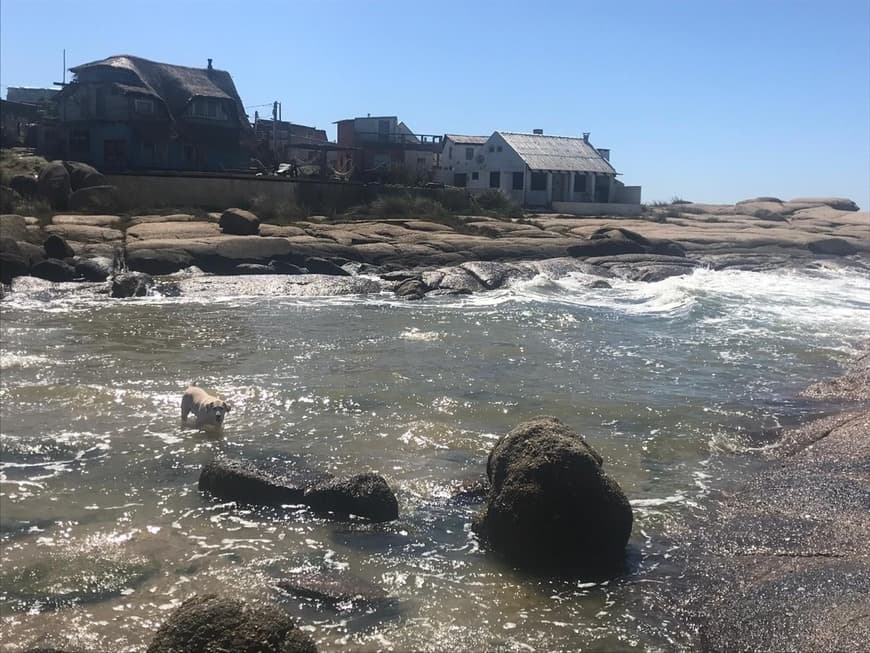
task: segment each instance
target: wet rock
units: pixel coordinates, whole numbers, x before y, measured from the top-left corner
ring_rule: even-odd
[[[800,395],[814,399],[825,400],[870,401],[870,351],[860,356],[849,365],[844,375],[814,384],[802,391]]]
[[[443,269],[443,275],[438,283],[429,285],[436,289],[444,289],[464,291],[470,293],[484,291],[485,287],[477,277],[467,270],[461,267]],[[424,274],[424,281],[428,282]]]
[[[377,607],[390,601],[389,595],[381,587],[347,572],[340,573],[305,572],[278,579],[274,583],[275,587],[293,596],[310,599],[337,609],[346,606],[357,608]]]
[[[0,581],[8,608],[18,611],[34,609],[57,609],[77,604],[98,602],[120,595],[123,590],[139,585],[157,571],[158,566],[154,561],[138,556],[133,556],[107,546],[106,548],[76,552],[67,551],[42,555],[39,561],[17,565],[12,561],[4,561],[4,570],[0,576]]]
[[[631,532],[633,518],[630,504],[618,484],[602,471],[602,457],[579,435],[554,417],[540,417],[521,424],[500,439],[491,452],[487,464],[487,475],[492,485],[484,511],[475,522],[474,528],[490,547],[511,562],[529,568],[564,570],[588,576],[607,576],[621,571],[625,560],[625,548]]]
[[[612,288],[611,284],[604,280],[595,280],[588,284],[589,287],[595,289],[603,289]]]
[[[127,252],[127,263],[130,269],[156,276],[170,274],[189,267],[194,263],[193,257],[184,250],[167,248],[153,249],[142,248]]]
[[[248,211],[236,208],[232,208],[224,211],[219,220],[219,226],[224,234],[239,235],[243,236],[250,235],[256,235],[259,233],[260,221],[256,215]]]
[[[304,501],[312,510],[320,513],[331,512],[342,516],[351,515],[367,518],[376,522],[391,521],[398,518],[398,503],[394,493],[382,476],[370,472],[356,475],[346,480],[331,480],[316,485],[305,492]]]
[[[350,273],[334,263],[326,259],[318,257],[309,257],[305,259],[305,267],[313,274],[320,274],[336,276],[350,276]]]
[[[107,257],[97,257],[84,259],[76,257],[74,268],[76,277],[95,282],[105,281],[111,276],[113,269],[113,260]]]
[[[72,281],[75,277],[75,270],[73,266],[62,260],[54,258],[49,258],[33,266],[30,272],[32,276],[49,281],[56,282],[63,282]]]
[[[276,464],[270,467],[258,466],[246,462],[220,459],[205,465],[201,471],[198,486],[201,491],[207,492],[220,499],[236,501],[247,504],[264,505],[298,505],[304,503],[303,499],[305,492],[306,478],[293,474],[293,467],[289,465],[280,469]]]
[[[148,291],[153,285],[153,280],[150,275],[140,272],[127,272],[116,275],[112,280],[111,293],[111,297],[116,298],[142,297],[146,295]]]
[[[249,275],[267,275],[276,274],[276,271],[271,266],[260,264],[244,263],[236,266],[233,270],[234,274]]]
[[[427,286],[423,282],[421,278],[411,278],[399,283],[394,290],[395,294],[400,297],[411,300],[418,300],[422,298],[428,290]]]
[[[51,207],[55,209],[63,209],[67,208],[68,199],[71,193],[70,175],[66,168],[61,161],[53,161],[43,168],[39,174],[37,182],[39,194],[50,203]]]
[[[120,197],[116,187],[111,185],[97,186],[82,188],[71,193],[68,199],[68,205],[71,210],[84,211],[112,211],[117,209],[120,205]]]
[[[316,647],[313,641],[299,629],[289,615],[272,605],[249,605],[235,599],[222,598],[212,594],[187,599],[158,630],[146,653],[213,653],[222,652],[245,653],[316,653]]]
[[[271,269],[272,273],[278,274],[297,275],[309,273],[307,269],[282,260],[273,259],[268,262],[268,267]]]
[[[858,250],[853,244],[846,240],[841,238],[824,238],[809,242],[806,247],[812,252],[816,254],[840,256],[847,256],[856,254]]]
[[[56,234],[51,234],[44,242],[43,246],[47,257],[58,259],[64,259],[72,257],[75,255],[73,250],[69,245],[64,238]]]
[[[482,503],[486,498],[491,488],[490,482],[487,477],[477,477],[466,479],[462,481],[453,488],[449,501],[452,505],[470,505]]]
[[[25,259],[31,267],[37,263],[46,259],[47,258],[43,247],[34,244],[30,242],[19,241],[17,244],[19,252]]]
[[[74,161],[64,161],[63,164],[69,174],[71,190],[76,191],[87,188],[108,185],[105,176],[93,167],[82,162]]]
[[[0,254],[0,283],[5,284],[10,284],[13,278],[30,275],[30,266],[26,260],[21,254],[10,251],[2,251]]]

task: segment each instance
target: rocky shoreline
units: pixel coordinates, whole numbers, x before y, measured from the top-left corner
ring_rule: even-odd
[[[262,224],[254,214],[237,209],[197,217],[189,214],[124,216],[56,214],[46,226],[26,216],[5,215],[0,218],[0,280],[8,285],[15,277],[33,275],[53,282],[79,280],[100,281],[117,272],[119,258],[124,269],[152,276],[168,275],[193,267],[208,273],[222,275],[272,275],[286,278],[309,274],[336,276],[376,275],[401,298],[418,299],[428,294],[458,294],[495,289],[515,280],[534,277],[544,265],[601,276],[653,282],[699,268],[757,270],[786,266],[803,266],[823,260],[870,269],[870,212],[859,212],[852,201],[835,198],[782,201],[764,198],[731,205],[679,204],[652,208],[644,218],[589,218],[540,214],[513,221],[470,215],[445,219],[306,219],[287,225]]]
[[[862,651],[870,639],[870,556],[867,545],[870,534],[870,353],[864,353],[838,378],[813,384],[802,395],[827,402],[836,412],[784,431],[776,443],[761,450],[766,463],[745,482],[728,489],[706,506],[702,522],[688,539],[682,577],[691,590],[671,597],[673,610],[694,629],[693,643],[705,650],[798,651]]]

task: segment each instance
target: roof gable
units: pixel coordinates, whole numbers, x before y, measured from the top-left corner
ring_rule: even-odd
[[[486,143],[489,138],[488,136],[460,135],[458,134],[445,134],[445,141],[449,139],[456,144],[461,145],[482,145]]]
[[[546,171],[594,172],[599,173],[616,174],[615,170],[609,162],[604,159],[592,145],[582,138],[506,132],[496,132],[523,160],[531,170]]]
[[[78,74],[82,72],[98,69],[126,70],[132,73],[141,81],[146,93],[150,92],[162,99],[174,120],[182,116],[191,100],[196,97],[216,98],[232,101],[236,108],[237,119],[241,127],[247,126],[247,121],[240,98],[229,73],[223,70],[195,68],[155,62],[138,57],[127,55],[117,55],[101,60],[87,63],[71,68],[71,72]],[[129,93],[133,89],[128,85],[126,89]]]

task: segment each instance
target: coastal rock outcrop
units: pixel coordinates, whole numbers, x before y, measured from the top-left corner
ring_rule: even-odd
[[[75,256],[74,250],[69,245],[64,238],[56,234],[51,234],[46,239],[43,245],[47,258],[64,259]]]
[[[246,210],[235,208],[231,208],[224,211],[221,215],[219,222],[219,226],[224,233],[234,235],[256,235],[259,233],[260,221],[256,215]]]
[[[116,275],[112,280],[111,291],[111,297],[115,298],[144,297],[153,285],[153,280],[150,275],[140,272],[127,272]]]
[[[56,282],[66,282],[71,281],[76,277],[74,267],[65,261],[55,258],[49,258],[38,263],[31,268],[30,272],[32,276],[49,281]]]
[[[238,600],[210,594],[191,598],[184,602],[158,630],[146,653],[213,653],[220,651],[243,653],[316,653],[317,648],[308,635],[301,631],[287,613],[272,605],[249,605]]]
[[[111,185],[101,185],[81,188],[72,192],[68,199],[68,206],[71,210],[84,211],[109,211],[116,210],[120,204],[120,198],[116,187]]]
[[[107,185],[107,181],[104,175],[95,168],[85,163],[76,161],[63,161],[63,164],[69,174],[71,190],[76,191],[87,188]]]
[[[582,575],[603,577],[619,572],[624,562],[633,521],[631,506],[618,484],[602,470],[602,458],[581,436],[554,417],[539,417],[521,424],[500,439],[489,455],[487,473],[491,486],[484,511],[475,521],[474,529],[491,548],[511,562],[532,569],[572,571]]]
[[[52,208],[59,209],[65,209],[71,192],[70,176],[68,171],[62,161],[53,161],[47,165],[40,171],[37,182],[39,195],[48,201]]]
[[[398,503],[394,493],[382,476],[370,472],[356,475],[344,480],[329,480],[316,485],[305,492],[304,501],[313,511],[321,513],[331,512],[341,516],[355,515],[376,522],[392,521],[398,518]]]
[[[111,276],[113,269],[113,260],[107,257],[100,257],[86,258],[76,257],[74,262],[75,276],[83,279],[87,281],[98,282],[104,281]]]

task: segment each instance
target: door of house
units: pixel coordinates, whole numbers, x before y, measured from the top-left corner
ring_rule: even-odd
[[[560,202],[565,201],[565,186],[564,175],[561,173],[552,173],[552,201]]]
[[[463,187],[461,188],[467,187],[467,173],[454,173],[454,186],[459,187]]]
[[[118,139],[104,140],[103,145],[103,164],[107,169],[118,170],[126,169],[127,165],[127,141]]]
[[[610,177],[603,175],[595,175],[595,188],[594,192],[595,198],[595,202],[600,203],[606,203],[609,201],[610,181]]]

